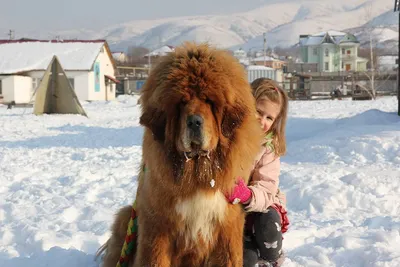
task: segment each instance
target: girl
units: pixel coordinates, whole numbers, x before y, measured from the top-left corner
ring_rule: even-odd
[[[288,108],[288,98],[286,92],[279,87],[274,81],[266,78],[259,78],[252,82],[251,87],[256,101],[257,113],[257,117],[265,134],[265,138],[259,155],[256,159],[251,173],[249,185],[245,185],[243,179],[239,177],[239,181],[234,189],[228,199],[232,203],[243,203],[248,214],[246,218],[244,249],[244,267],[254,267],[257,262],[266,266],[280,266],[284,258],[282,252],[282,233],[286,232],[289,224],[286,209],[286,197],[279,189],[280,157],[286,153],[285,130]]]

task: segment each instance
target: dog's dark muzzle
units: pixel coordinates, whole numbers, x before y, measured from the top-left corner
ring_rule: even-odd
[[[204,121],[203,118],[199,115],[191,115],[187,117],[187,122],[186,120],[187,125],[188,137],[192,144],[199,145],[201,146],[203,141],[203,125]]]

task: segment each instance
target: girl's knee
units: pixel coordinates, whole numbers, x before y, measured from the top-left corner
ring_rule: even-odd
[[[254,223],[254,225],[255,235],[261,237],[266,241],[273,241],[282,238],[281,227],[280,217],[278,213],[273,209],[268,209],[270,210],[266,213],[259,213]]]
[[[282,237],[280,217],[278,213],[272,208],[266,213],[257,214],[254,224],[256,242],[262,258],[269,261],[273,261],[277,259],[281,253],[282,243]]]

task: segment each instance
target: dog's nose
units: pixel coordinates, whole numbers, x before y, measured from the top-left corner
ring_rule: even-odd
[[[203,118],[201,116],[197,115],[191,115],[187,117],[187,124],[188,128],[194,131],[194,132],[198,132],[201,128],[203,123]]]

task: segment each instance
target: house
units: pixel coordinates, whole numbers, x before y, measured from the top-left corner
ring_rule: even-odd
[[[164,56],[175,51],[175,49],[173,46],[165,45],[148,53],[143,56],[143,58],[147,59],[149,66],[147,67],[151,68],[151,65],[159,62],[160,57]]]
[[[117,62],[125,63],[127,60],[127,56],[124,52],[116,51],[114,52],[112,52],[113,59]]]
[[[246,51],[245,51],[241,48],[239,49],[238,49],[234,51],[233,52],[233,56],[239,60],[243,59],[247,59],[247,55]]]
[[[253,65],[249,65],[251,66],[247,66],[246,71],[248,76],[248,80],[250,83],[259,78],[268,78],[273,80],[279,83],[279,84],[282,83],[283,73],[283,71],[278,69],[274,69],[269,67]]]
[[[238,60],[243,67],[246,67],[250,65],[251,64],[250,59],[247,55],[246,51],[245,51],[241,48],[234,51],[232,51],[232,55]]]
[[[352,34],[348,33],[333,31],[326,31],[328,32],[323,32],[312,35],[300,35],[299,45],[300,45],[302,61],[305,63],[318,63],[318,72],[359,71],[366,71],[367,67],[366,67],[368,60],[364,58],[358,57],[358,51],[360,44],[356,37]]]
[[[17,103],[26,103],[31,102],[32,96],[47,68],[54,56],[57,56],[74,90],[80,101],[111,100],[115,99],[115,83],[120,82],[115,77],[115,63],[110,51],[108,44],[105,40],[0,40],[0,93],[4,97],[3,102],[7,103],[13,101]]]
[[[260,56],[253,59],[251,60],[253,61],[255,65],[263,66],[275,69],[281,69],[286,65],[285,61],[280,60],[270,56]],[[264,63],[265,61],[265,65]]]
[[[166,45],[161,47],[157,49],[156,49],[145,55],[144,54],[144,58],[148,58],[150,56],[152,58],[156,58],[162,56],[167,55],[167,54],[175,51],[175,48],[172,46]]]

